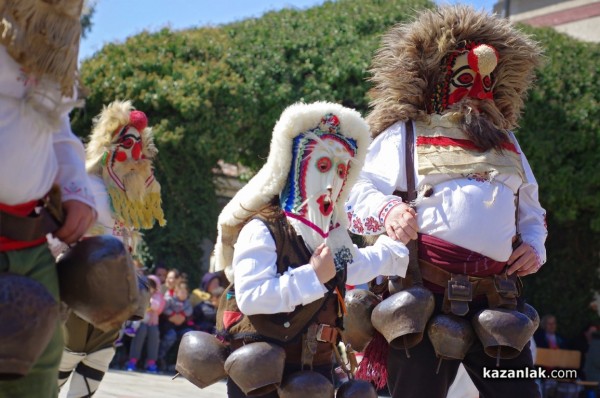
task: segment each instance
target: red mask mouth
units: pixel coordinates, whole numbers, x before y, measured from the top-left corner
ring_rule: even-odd
[[[321,195],[316,201],[319,205],[319,209],[323,216],[330,216],[333,211],[334,206],[330,199],[329,195]]]

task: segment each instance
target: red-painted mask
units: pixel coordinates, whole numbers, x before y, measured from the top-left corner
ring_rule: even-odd
[[[432,113],[441,113],[450,106],[458,102],[464,98],[469,97],[481,100],[493,100],[493,95],[494,79],[493,74],[498,62],[498,53],[493,47],[485,44],[468,43],[463,49],[460,49],[448,56],[445,63],[446,67],[446,75],[444,81],[437,86],[432,99],[431,109]]]

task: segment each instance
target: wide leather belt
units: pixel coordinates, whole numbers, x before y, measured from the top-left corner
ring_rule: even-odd
[[[0,211],[0,236],[6,237],[12,240],[21,241],[32,241],[43,237],[48,233],[56,231],[60,225],[50,214],[44,207],[39,214],[29,217],[21,217]]]
[[[424,260],[419,260],[419,266],[421,273],[423,279],[445,288],[444,306],[443,310],[446,312],[451,312],[457,315],[465,315],[469,308],[468,304],[474,297],[485,296],[488,301],[488,305],[492,308],[502,307],[503,308],[514,309],[516,306],[516,298],[520,295],[522,288],[520,279],[515,275],[509,276],[505,274],[480,277],[476,277],[459,274],[453,274]]]
[[[40,201],[41,209],[38,214],[23,217],[0,211],[0,236],[8,238],[12,240],[28,242],[42,238],[47,234],[55,231],[61,226],[62,218],[62,209],[60,191],[59,187],[53,187],[46,197]]]

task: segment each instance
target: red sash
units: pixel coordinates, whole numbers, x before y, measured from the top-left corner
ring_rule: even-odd
[[[429,235],[419,234],[418,239],[418,257],[451,273],[480,277],[495,275],[502,272],[507,262],[497,261],[479,253],[472,251],[435,237]],[[443,293],[443,288],[437,285],[425,282],[425,286],[436,293]]]

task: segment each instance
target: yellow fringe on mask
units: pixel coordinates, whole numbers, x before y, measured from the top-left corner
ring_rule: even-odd
[[[122,221],[127,227],[138,229],[149,229],[153,227],[155,220],[162,226],[167,225],[161,205],[160,193],[152,192],[146,194],[143,201],[133,201],[129,200],[123,191],[116,187],[108,187],[108,192],[111,198],[113,208],[118,219]]]

